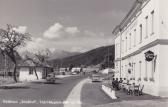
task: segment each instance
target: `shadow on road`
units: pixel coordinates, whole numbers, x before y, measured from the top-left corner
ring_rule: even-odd
[[[58,82],[52,83],[54,82],[32,82],[30,83],[37,84],[51,84],[55,85],[58,84],[62,84],[62,82]]]
[[[0,89],[29,89],[31,87],[25,86],[1,86]]]

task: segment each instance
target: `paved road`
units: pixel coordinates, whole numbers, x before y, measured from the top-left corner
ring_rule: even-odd
[[[92,82],[85,84],[83,87],[81,95],[82,107],[91,107],[96,105],[100,105],[107,104],[113,102],[111,98],[104,93],[101,89],[101,82]]]
[[[86,77],[82,76],[72,76],[74,77],[69,77],[65,78],[60,82],[62,83],[52,84],[47,84],[43,82],[33,83],[29,83],[28,86],[29,86],[28,88],[10,89],[1,89],[0,92],[0,107],[63,107],[63,106],[62,102],[66,100],[67,97],[75,85],[79,82],[84,78]],[[4,104],[6,103],[11,103],[9,104]],[[27,103],[29,104],[24,104]],[[23,102],[24,101],[26,102]]]

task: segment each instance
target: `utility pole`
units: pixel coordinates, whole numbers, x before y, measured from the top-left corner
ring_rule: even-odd
[[[5,60],[4,60],[5,62],[4,65],[5,63],[4,68],[4,76],[6,76],[7,72],[7,57],[5,53],[4,56]]]

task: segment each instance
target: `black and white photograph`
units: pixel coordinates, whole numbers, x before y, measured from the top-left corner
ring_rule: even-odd
[[[168,0],[0,0],[0,107],[168,107],[168,21]]]

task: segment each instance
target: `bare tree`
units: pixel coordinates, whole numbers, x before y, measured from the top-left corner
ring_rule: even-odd
[[[48,58],[48,50],[41,50],[43,51],[39,51],[36,53],[35,54],[31,53],[31,55],[27,55],[25,56],[26,60],[29,60],[33,62],[36,66],[44,67],[47,65],[45,65]],[[34,68],[34,71],[37,78],[38,80],[38,74],[37,76],[36,68]]]
[[[17,53],[18,48],[22,47],[20,46],[25,46],[27,40],[31,40],[30,34],[28,33],[20,33],[13,29],[17,27],[13,27],[12,25],[7,25],[7,29],[3,30],[5,29],[0,29],[0,48],[3,54],[6,54],[11,60],[14,64],[14,71],[13,73],[14,77],[14,81],[17,82],[17,78],[16,74],[17,70],[16,71],[17,67],[17,63],[16,56],[18,52]]]

